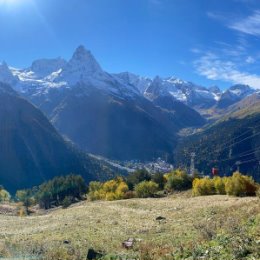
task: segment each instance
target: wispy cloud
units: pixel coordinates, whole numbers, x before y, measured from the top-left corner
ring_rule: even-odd
[[[208,52],[195,61],[194,63],[197,73],[209,79],[214,80],[222,80],[227,82],[231,82],[237,84],[246,84],[258,89],[260,89],[260,75],[253,74],[239,70],[239,69],[235,63],[231,61],[222,60],[219,56],[211,52]]]
[[[206,14],[209,18],[221,21],[225,21],[227,20],[227,16],[222,13],[212,12],[213,11],[208,11]]]
[[[234,30],[247,34],[256,36],[260,36],[260,11],[258,10],[251,15],[236,21],[229,24],[228,27]]]
[[[248,56],[246,59],[246,63],[251,64],[255,63],[255,59],[251,56]]]
[[[200,54],[201,52],[202,51],[198,48],[191,48],[190,51],[195,54]]]
[[[255,11],[250,14],[250,15],[242,17],[238,16],[233,13],[222,13],[211,11],[209,11],[205,14],[210,18],[216,20],[223,23],[227,28],[249,35],[253,35],[259,37],[260,35],[260,10],[255,10]]]

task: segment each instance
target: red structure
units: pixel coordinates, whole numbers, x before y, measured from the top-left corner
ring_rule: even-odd
[[[212,173],[214,176],[218,175],[219,171],[218,168],[214,168],[216,167],[212,168]]]

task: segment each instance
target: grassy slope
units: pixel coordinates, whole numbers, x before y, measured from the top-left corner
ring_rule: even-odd
[[[208,259],[248,259],[254,258],[242,258],[239,254],[250,256],[246,249],[258,259],[260,250],[260,200],[256,198],[238,198],[223,196],[212,196],[188,198],[190,194],[186,194],[160,199],[135,199],[111,202],[84,202],[73,206],[65,210],[59,209],[40,216],[18,217],[0,215],[0,253],[8,255],[8,248],[12,245],[19,245],[19,252],[28,252],[39,251],[46,252],[46,259],[56,259],[60,256],[64,259],[85,259],[87,250],[91,247],[111,253],[115,253],[123,255],[135,255],[142,259],[200,259],[198,258],[187,258],[194,254],[198,256],[202,254]],[[143,240],[136,243],[134,250],[125,251],[121,246],[121,242],[130,237],[137,238]],[[167,218],[167,223],[159,223],[154,219],[158,216],[163,216]],[[164,258],[170,252],[175,252],[175,257]],[[69,245],[63,244],[64,240],[72,241]],[[11,249],[11,255],[15,254]],[[212,254],[212,258],[208,257]]]

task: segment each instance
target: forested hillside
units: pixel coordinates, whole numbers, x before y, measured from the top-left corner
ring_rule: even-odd
[[[260,159],[260,113],[255,113],[241,118],[235,117],[228,118],[224,121],[220,121],[208,127],[199,133],[191,136],[181,141],[178,146],[175,153],[175,163],[179,166],[189,166],[191,152],[196,152],[195,163],[196,170],[197,169],[205,174],[211,173],[212,167],[218,167],[221,175],[228,175],[230,174],[239,167],[242,173],[249,174],[255,177],[254,178],[259,180],[260,167],[259,163]]]

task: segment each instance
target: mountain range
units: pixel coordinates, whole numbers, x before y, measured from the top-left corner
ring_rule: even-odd
[[[68,61],[61,58],[35,60],[29,68],[19,69],[11,67],[4,62],[0,65],[0,81],[12,86],[15,91],[26,100],[42,111],[54,127],[56,132],[72,142],[80,149],[87,152],[118,160],[130,160],[135,159],[143,161],[166,156],[170,161],[181,164],[188,161],[185,156],[180,156],[179,147],[189,147],[189,142],[182,141],[183,137],[180,133],[186,129],[190,129],[189,133],[200,131],[201,135],[208,135],[208,129],[220,129],[221,124],[236,117],[244,121],[249,117],[248,110],[259,113],[259,91],[245,85],[237,84],[223,91],[216,86],[207,88],[178,78],[173,76],[165,78],[157,76],[153,79],[136,75],[128,72],[116,73],[109,73],[103,70],[90,51],[86,50],[84,46],[79,46]],[[212,141],[209,137],[205,143],[205,147]],[[194,140],[201,140],[197,135],[193,135]],[[234,132],[233,139],[238,133]]]
[[[83,150],[110,158],[124,160],[134,159],[147,160],[160,156],[171,155],[177,139],[176,135],[178,131],[184,127],[195,127],[203,125],[205,121],[197,112],[183,103],[169,99],[167,107],[161,105],[160,99],[150,101],[140,92],[139,88],[118,75],[108,73],[103,70],[91,53],[82,46],[78,46],[71,59],[67,62],[60,58],[55,59],[34,61],[31,67],[26,69],[18,69],[10,68],[4,63],[0,69],[0,80],[10,84],[23,96],[43,111],[59,132],[71,140]]]

